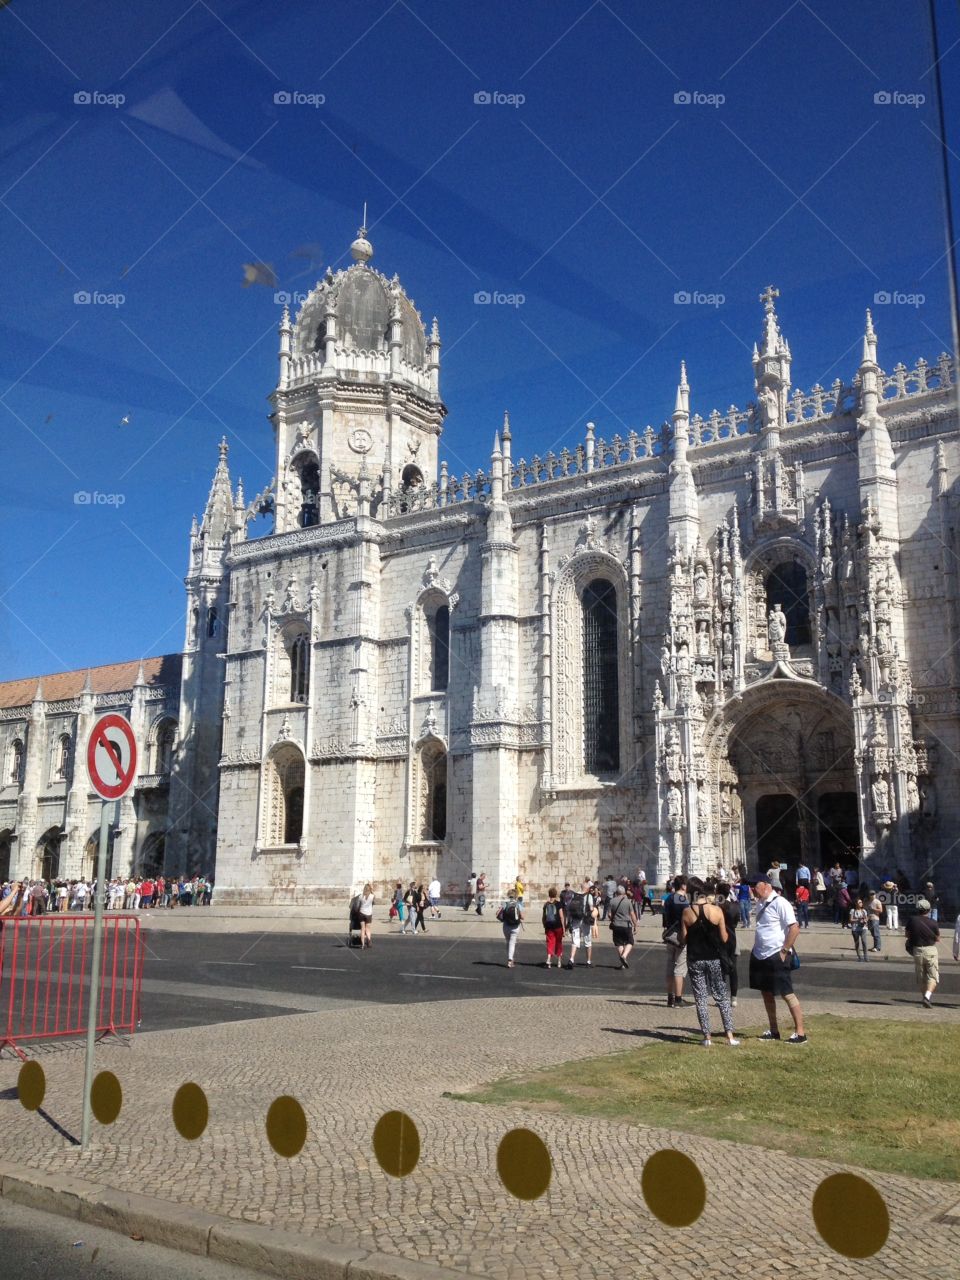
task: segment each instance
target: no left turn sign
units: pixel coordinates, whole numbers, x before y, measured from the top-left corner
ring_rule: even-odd
[[[131,786],[136,772],[137,760],[137,749],[133,731],[128,721],[122,715],[111,713],[100,717],[93,726],[88,744],[87,761],[90,780],[97,793],[106,800],[116,800],[123,796]]]

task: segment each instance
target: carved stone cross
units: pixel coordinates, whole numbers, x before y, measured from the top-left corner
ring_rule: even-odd
[[[774,307],[774,299],[780,296],[779,289],[769,284],[764,291],[759,296],[759,300],[763,302],[767,313],[772,312]]]

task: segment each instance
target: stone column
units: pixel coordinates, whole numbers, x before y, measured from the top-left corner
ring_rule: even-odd
[[[492,495],[487,519],[486,540],[481,546],[480,683],[476,691],[473,720],[470,726],[473,770],[472,813],[474,860],[482,859],[487,870],[491,898],[516,877],[519,866],[518,815],[518,671],[518,570],[519,550],[514,540],[511,514],[504,498],[502,456],[497,436],[492,457]]]

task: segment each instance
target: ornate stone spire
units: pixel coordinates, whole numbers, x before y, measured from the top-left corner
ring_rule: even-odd
[[[511,450],[512,434],[510,426],[509,413],[505,409],[501,434],[502,448],[505,470],[505,474],[509,476],[509,469],[511,462]]]
[[[697,492],[687,454],[689,443],[689,387],[685,362],[681,362],[680,378],[673,415],[673,458],[669,468],[669,510],[668,523],[671,543],[685,553],[692,550],[699,535],[699,513]]]
[[[227,460],[229,448],[225,436],[219,444],[219,459],[200,526],[200,534],[214,543],[223,543],[231,527],[233,512],[233,500]]]
[[[754,373],[760,429],[764,436],[763,448],[774,449],[779,445],[779,430],[785,424],[791,373],[791,356],[788,343],[781,333],[775,309],[775,300],[779,295],[779,290],[773,286],[768,286],[759,296],[764,306],[764,326],[759,350],[755,345],[752,362]]]
[[[689,442],[689,387],[685,362],[681,360],[680,380],[678,384],[674,411],[672,417],[674,428],[674,437],[673,441],[674,459],[676,463],[685,463],[687,450]]]

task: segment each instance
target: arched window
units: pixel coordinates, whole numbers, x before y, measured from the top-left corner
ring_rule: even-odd
[[[155,736],[153,768],[152,772],[158,775],[167,775],[171,772],[177,728],[176,722],[172,720],[164,720],[157,727]]]
[[[277,748],[266,764],[264,784],[263,829],[263,844],[268,847],[299,843],[303,830],[305,767],[303,756],[295,746],[287,744]]]
[[[320,481],[318,464],[314,461],[305,461],[299,470],[301,493],[301,507],[298,519],[299,525],[304,528],[315,526],[319,523],[319,500]]]
[[[291,844],[298,843],[301,837],[303,824],[304,790],[303,786],[296,786],[289,789],[286,796],[284,835],[284,843]]]
[[[215,606],[211,606],[207,612],[207,624],[206,633],[208,638],[214,637],[218,634],[219,626],[218,610]]]
[[[811,631],[807,571],[799,561],[781,563],[767,575],[765,586],[768,614],[777,603],[781,606],[786,620],[785,641],[788,646],[801,646],[811,644]]]
[[[586,772],[598,775],[617,771],[620,767],[619,724],[618,619],[616,587],[609,580],[597,579],[588,584],[582,595],[583,623],[583,691],[584,767]]]
[[[308,703],[309,687],[309,641],[306,633],[299,633],[290,646],[290,702],[304,704]]]
[[[424,748],[421,760],[422,782],[422,839],[430,841],[442,841],[446,839],[447,823],[447,753],[436,743]]]
[[[24,754],[24,745],[22,740],[17,739],[11,744],[10,753],[10,761],[8,778],[10,783],[14,784],[18,784],[22,781]]]
[[[190,617],[190,626],[188,640],[188,644],[192,646],[197,643],[199,632],[199,622],[200,612],[198,607],[194,607],[191,612]]]
[[[442,604],[427,616],[427,621],[430,645],[430,691],[446,691],[449,680],[450,651],[449,646],[449,632],[450,622],[448,605]]]
[[[55,753],[54,776],[56,780],[68,780],[70,771],[71,753],[71,740],[70,735],[64,734],[59,737],[56,747]]]

